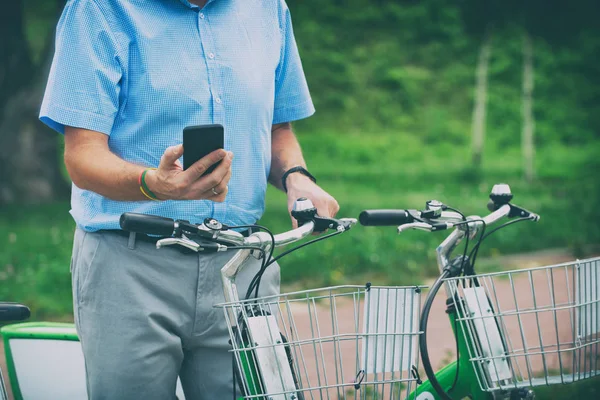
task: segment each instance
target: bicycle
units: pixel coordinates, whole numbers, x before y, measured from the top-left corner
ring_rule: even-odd
[[[361,224],[369,226],[397,226],[399,233],[411,229],[432,232],[456,228],[436,249],[437,260],[441,275],[432,286],[425,301],[421,316],[419,344],[424,369],[428,379],[406,398],[413,400],[452,399],[489,399],[508,398],[513,399],[534,398],[536,393],[552,398],[547,385],[572,383],[600,375],[599,361],[600,329],[600,258],[552,266],[476,275],[475,266],[478,251],[483,240],[499,229],[520,221],[539,221],[539,215],[511,203],[512,194],[508,185],[500,184],[493,187],[488,208],[492,213],[482,218],[475,216],[467,217],[458,210],[434,200],[427,202],[425,210],[378,210],[364,211],[360,217]],[[456,343],[456,361],[434,373],[430,360],[427,343],[427,329],[431,305],[443,284],[447,297],[446,304]],[[505,217],[516,218],[486,233],[485,228]],[[463,253],[451,259],[450,255],[464,239],[465,245]],[[509,296],[504,297],[498,293],[502,286],[509,288]],[[476,239],[479,231],[478,239],[469,253],[469,241]]]
[[[17,303],[12,303],[2,302],[0,305],[0,323],[23,321],[28,319],[30,315],[30,309],[24,305]],[[8,395],[7,393],[3,375],[0,369],[0,400],[8,400]]]
[[[252,299],[258,293],[262,276],[267,267],[291,252],[310,244],[341,234],[357,223],[356,219],[342,219],[326,218],[316,215],[316,209],[308,199],[297,199],[291,214],[299,221],[299,228],[276,235],[260,225],[228,227],[213,219],[207,219],[201,224],[194,224],[184,221],[143,214],[126,213],[121,216],[120,223],[122,229],[129,232],[131,236],[141,234],[165,236],[156,243],[158,249],[169,246],[179,246],[195,252],[210,252],[235,251],[234,255],[221,270],[224,294],[226,302],[238,302],[239,296],[234,277],[243,269],[246,261],[253,257],[262,260],[262,266],[247,290],[245,297]],[[12,369],[11,383],[15,391],[17,399],[42,398],[47,399],[38,390],[30,396],[24,395],[18,377],[17,369],[10,353],[11,347],[9,342],[19,339],[47,339],[78,344],[73,324],[37,323],[35,326],[31,324],[22,324],[6,327],[2,332],[8,349],[9,373]],[[269,375],[263,368],[263,364],[256,364],[254,371],[246,370],[239,364],[235,371],[238,381],[243,376],[268,381]],[[273,258],[273,252],[276,247],[287,245],[305,238],[314,231],[323,232],[332,230],[335,231],[303,243]],[[256,352],[257,360],[264,360],[263,354],[246,340],[239,343],[249,352]],[[257,319],[250,319],[246,332],[246,339],[252,338]],[[84,398],[85,390],[79,390],[76,395],[63,395],[63,398]],[[254,231],[247,237],[238,231],[250,228]],[[34,367],[30,364],[21,368],[29,378],[31,374],[23,370]],[[244,390],[242,383],[237,381],[236,388]],[[63,394],[65,389],[59,388]],[[83,381],[80,377],[79,384]],[[72,351],[70,357],[74,357]]]
[[[257,298],[261,275],[270,264],[293,251],[306,245],[345,232],[356,223],[355,219],[335,219],[319,217],[309,200],[300,199],[295,205],[291,215],[299,222],[299,229],[273,236],[269,231],[255,233],[246,238],[214,220],[208,220],[201,226],[173,222],[140,215],[123,215],[122,229],[141,233],[180,236],[158,241],[157,247],[177,244],[195,251],[222,251],[236,249],[236,253],[221,271],[225,302],[216,306],[222,308],[229,331],[232,350],[232,369],[234,377],[234,399],[238,390],[242,399],[295,400],[369,395],[383,389],[392,392],[405,390],[417,382],[418,353],[416,346],[419,333],[418,327],[421,287],[378,287],[371,285],[349,285],[307,290]],[[263,260],[263,265],[248,289],[244,300],[240,300],[234,278],[243,267],[245,261],[253,256]],[[295,242],[315,231],[324,231],[331,228],[335,232],[304,243],[273,258],[271,253],[275,247]],[[352,308],[351,318],[339,318],[337,309]],[[202,242],[189,240],[189,234],[202,237]]]

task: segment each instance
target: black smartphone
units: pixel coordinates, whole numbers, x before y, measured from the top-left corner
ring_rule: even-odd
[[[224,148],[224,129],[222,125],[216,124],[212,125],[206,125],[190,126],[183,129],[183,143],[184,151],[183,158],[184,170],[188,169],[194,163],[215,150]],[[220,161],[208,168],[204,175],[211,173],[220,163]]]

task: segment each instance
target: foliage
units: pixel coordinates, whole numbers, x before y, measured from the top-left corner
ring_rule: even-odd
[[[543,146],[558,142],[565,144],[582,144],[598,139],[600,128],[600,67],[596,61],[600,48],[599,26],[589,17],[600,12],[599,3],[585,0],[572,7],[563,2],[464,1],[339,1],[321,2],[289,0],[300,50],[318,113],[300,126],[308,132],[334,126],[336,131],[370,132],[398,130],[424,136],[430,140],[469,145],[469,139],[476,57],[485,30],[493,35],[487,124],[489,137],[508,147],[520,144],[521,119],[522,31],[527,28],[533,36],[535,73],[535,89],[534,96],[537,144]]]
[[[363,208],[419,208],[429,198],[437,198],[470,213],[484,214],[487,193],[495,182],[510,182],[519,204],[540,212],[543,220],[537,225],[518,225],[490,238],[482,253],[513,252],[567,245],[580,252],[584,245],[600,241],[598,226],[572,217],[575,209],[584,221],[596,221],[600,195],[597,181],[600,122],[600,65],[596,62],[600,49],[597,1],[579,0],[576,5],[561,1],[393,0],[287,0],[293,16],[295,31],[309,84],[318,112],[314,117],[296,124],[310,169],[340,202],[342,215],[356,216]],[[67,214],[68,205],[60,203],[36,208],[13,206],[0,211],[0,298],[28,302],[39,315],[70,312],[69,257],[73,225]],[[392,229],[357,229],[352,233],[305,249],[284,260],[284,281],[296,285],[340,283],[349,279],[412,284],[434,273],[432,247],[441,240],[440,236],[413,232],[397,237]],[[535,78],[534,101],[535,108],[538,181],[530,186],[521,181],[520,140],[521,125],[522,33],[526,28],[533,38]],[[488,103],[486,148],[481,169],[474,169],[469,162],[470,127],[477,56],[483,35],[492,34]],[[24,0],[31,58],[39,65],[55,19],[53,4],[39,0]],[[278,231],[289,226],[282,194],[270,190],[264,224]]]

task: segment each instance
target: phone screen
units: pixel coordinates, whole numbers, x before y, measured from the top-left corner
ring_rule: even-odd
[[[184,152],[183,157],[184,169],[188,169],[193,164],[205,156],[218,149],[224,148],[224,129],[222,125],[217,124],[213,125],[208,125],[190,126],[183,129],[183,142]],[[220,161],[208,168],[204,175],[211,173],[220,163]]]

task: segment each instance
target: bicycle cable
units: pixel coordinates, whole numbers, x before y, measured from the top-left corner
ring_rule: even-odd
[[[449,275],[450,271],[445,269],[432,286],[423,308],[419,329],[422,334],[420,335],[419,344],[424,370],[433,388],[443,400],[453,400],[445,390],[441,386],[434,373],[429,356],[427,346],[427,338],[426,336],[429,313],[434,300],[445,278]]]
[[[240,229],[244,228],[253,229],[257,229],[266,232],[270,236],[271,240],[271,246],[268,257],[264,250],[253,247],[248,247],[240,246],[230,247],[230,249],[243,249],[258,250],[262,255],[262,260],[260,269],[250,282],[245,298],[247,299],[250,298],[252,291],[254,286],[258,285],[259,286],[261,282],[256,283],[257,277],[260,281],[259,273],[261,277],[263,272],[268,266],[267,262],[272,258],[275,247],[275,239],[273,233],[267,228],[261,225],[253,224],[254,225],[249,225],[229,226],[228,229]],[[258,288],[256,289],[256,296],[258,292]]]
[[[260,282],[265,271],[267,267],[276,262],[283,257],[299,249],[309,245],[343,233],[341,231],[337,231],[332,233],[309,241],[301,244],[293,248],[288,250],[269,260],[269,262],[259,271],[255,277],[255,279],[257,278],[256,286],[255,291],[255,297],[258,297],[258,289],[260,285]],[[251,287],[249,287],[249,292],[251,292]]]
[[[492,234],[501,229],[507,226],[518,222],[527,221],[531,220],[531,218],[524,217],[526,218],[519,218],[505,223],[493,229],[485,235],[485,224],[483,229],[482,234],[478,242],[472,250],[469,258],[472,258],[473,262],[473,266],[478,254],[479,248],[482,242],[488,237]]]
[[[462,212],[455,208],[446,205],[445,208],[449,210],[453,211],[459,214],[463,219],[463,221],[466,226],[466,232],[465,245],[463,253],[463,258],[461,264],[461,271],[463,270],[465,261],[465,258],[467,254],[470,238],[470,231],[469,222],[466,217]]]
[[[479,282],[475,274],[475,263],[480,246],[485,236],[485,233],[487,226],[486,222],[482,219],[481,221],[483,226],[478,240],[469,254],[470,264],[470,270],[469,272],[472,277],[470,279],[470,287],[479,287]]]
[[[456,350],[456,371],[454,379],[452,384],[448,391],[449,392],[453,391],[455,388],[459,378],[460,360],[460,352],[458,339],[456,334],[452,336],[456,337],[455,338]],[[454,332],[458,332],[458,324],[457,319],[454,319]]]
[[[470,230],[468,221],[466,217],[462,212],[455,208],[449,206],[445,206],[447,210],[453,211],[460,214],[466,224],[466,235],[465,244],[463,252],[463,256],[461,264],[461,272],[464,271],[464,264],[466,260],[466,256],[468,251],[470,236]],[[455,387],[459,377],[459,365],[460,358],[458,336],[454,335],[456,351],[456,367],[457,365],[455,376],[452,384],[448,392],[451,392]],[[455,333],[456,331],[456,320],[454,321],[455,327]]]

